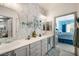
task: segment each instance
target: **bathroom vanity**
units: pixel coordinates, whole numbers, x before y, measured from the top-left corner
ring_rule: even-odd
[[[3,56],[43,56],[47,55],[48,51],[52,48],[54,47],[53,44],[54,40],[53,42],[54,38],[53,40],[53,36],[52,32],[47,32],[46,34],[40,37],[31,38],[30,40],[26,40],[26,38],[24,39],[15,40],[15,41],[9,43],[1,44],[0,47],[0,55]]]
[[[43,22],[40,20],[34,20],[34,21],[30,23],[28,22],[29,23],[21,22],[20,25],[21,26],[23,27],[20,27],[19,31],[17,31],[16,37],[14,37],[10,34],[12,34],[12,31],[11,29],[13,29],[12,26],[5,27],[9,29],[6,30],[10,33],[8,33],[9,36],[5,38],[4,37],[2,38],[1,36],[0,41],[0,55],[3,56],[43,56],[47,55],[50,50],[54,47],[54,42],[52,30],[51,28],[53,27],[51,25],[53,24],[50,22]],[[10,20],[9,25],[12,24]],[[20,30],[21,28],[22,30],[23,31]],[[10,30],[11,32],[9,32]],[[20,35],[17,35],[18,34]]]

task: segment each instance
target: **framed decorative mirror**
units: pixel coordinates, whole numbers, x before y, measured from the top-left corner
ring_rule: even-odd
[[[0,38],[5,38],[12,37],[12,22],[11,17],[1,16],[0,17]]]

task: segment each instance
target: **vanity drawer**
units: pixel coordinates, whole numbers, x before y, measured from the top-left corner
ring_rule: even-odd
[[[47,52],[47,46],[42,46],[42,55],[45,55]]]
[[[41,46],[36,46],[38,47],[32,48],[30,49],[30,53],[41,52]]]
[[[31,53],[41,52],[41,49],[37,49],[33,50],[30,50],[30,54]]]
[[[30,55],[33,56],[37,56],[41,55],[41,41],[40,41],[30,44]]]
[[[42,46],[42,50],[47,50],[47,46]]]
[[[43,51],[42,54],[42,56],[45,56],[47,53],[47,51]]]
[[[15,50],[16,56],[26,56],[27,54],[27,50],[26,46],[19,48]]]
[[[34,51],[41,50],[41,45],[37,45],[39,46],[36,46],[32,48],[30,48],[30,51]]]
[[[41,56],[41,55],[40,51],[38,54],[37,52],[35,56]]]
[[[32,52],[31,51],[30,56],[41,56],[41,51],[40,50],[38,51]]]
[[[47,45],[47,42],[42,42],[42,45]]]
[[[43,39],[42,42],[46,43],[47,41],[47,39]]]
[[[41,51],[41,47],[37,47],[37,48],[30,49],[30,53],[33,53]]]
[[[44,47],[45,46],[46,48],[47,44],[48,43],[43,43],[42,41],[42,46]]]
[[[42,49],[47,48],[47,40],[44,41],[43,39],[42,44]]]

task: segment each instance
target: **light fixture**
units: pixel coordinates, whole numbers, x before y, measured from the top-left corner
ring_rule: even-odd
[[[39,18],[43,19],[47,19],[45,18],[47,17],[41,14]]]

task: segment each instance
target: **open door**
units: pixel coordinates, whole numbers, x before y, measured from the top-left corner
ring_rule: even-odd
[[[77,53],[76,46],[75,45],[76,41],[75,43],[76,35],[76,21],[77,17],[76,12],[72,12],[74,13],[71,13],[59,16],[55,17],[55,25],[54,29],[55,39],[55,46],[59,45],[61,45],[62,49],[64,49],[68,51],[67,46],[65,47],[67,48],[63,47],[63,46],[67,45],[65,44],[73,46],[75,48],[71,49],[73,48],[69,48],[71,52],[71,50],[73,50],[73,54],[76,55]],[[59,44],[60,43],[62,44]],[[60,47],[61,46],[59,46],[59,47]]]

